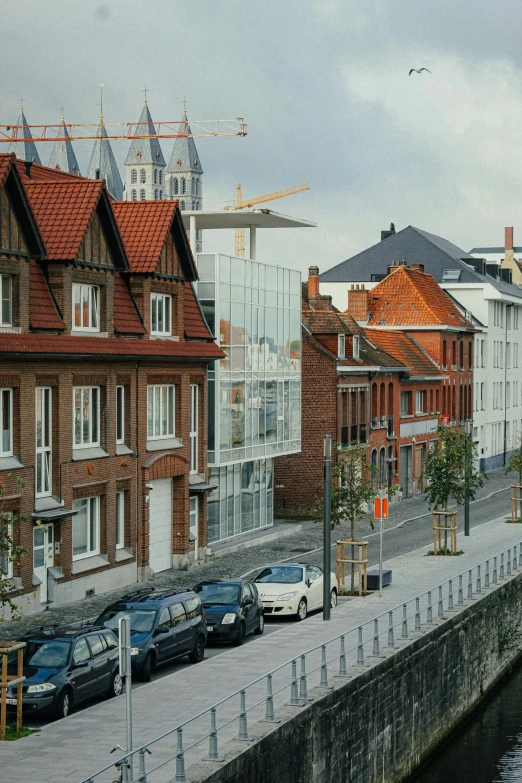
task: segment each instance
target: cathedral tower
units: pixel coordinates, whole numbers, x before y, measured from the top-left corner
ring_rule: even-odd
[[[86,176],[92,179],[105,179],[108,191],[116,200],[123,201],[123,185],[120,174],[106,130],[103,120],[103,114],[100,115],[99,132],[100,138],[96,139],[92,152],[87,171]]]
[[[11,142],[8,149],[9,152],[14,152],[17,158],[40,164],[41,162],[36,146],[29,128],[23,109],[23,105],[20,105],[20,114],[16,124],[19,126],[24,126],[20,136],[21,140],[16,142]]]
[[[61,170],[76,175],[80,175],[80,171],[74,150],[70,140],[68,131],[64,121],[64,115],[61,116],[62,126],[57,134],[62,140],[55,142],[48,165],[49,167]]]
[[[146,139],[135,138],[132,142],[125,162],[126,178],[124,200],[160,200],[166,198],[165,173],[166,165],[158,138],[151,137]],[[155,136],[156,132],[148,106],[146,97],[144,106],[135,131],[135,137],[146,133]]]
[[[176,139],[167,169],[167,196],[171,199],[179,199],[181,210],[202,210],[202,176],[203,172],[193,137],[185,136]],[[184,116],[179,128],[179,134],[187,134],[191,132],[190,126],[187,117],[186,109],[184,109]],[[197,229],[197,245],[196,252],[202,252],[202,231]]]

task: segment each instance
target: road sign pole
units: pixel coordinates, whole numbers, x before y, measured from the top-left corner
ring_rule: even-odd
[[[125,677],[126,705],[126,729],[127,745],[126,749],[127,753],[131,753],[133,744],[132,715],[132,686],[131,663],[131,620],[130,616],[126,615],[119,619],[119,668],[120,676]],[[133,760],[131,755],[126,761],[126,765],[122,767],[122,781],[132,781],[133,777]]]
[[[381,512],[380,521],[380,525],[379,548],[379,597],[382,597],[382,578],[383,556],[383,518]]]
[[[324,567],[323,580],[323,621],[330,621],[331,599],[330,594],[331,586],[330,582],[331,578],[331,493],[332,467],[332,440],[331,435],[324,435],[324,520],[323,563]]]

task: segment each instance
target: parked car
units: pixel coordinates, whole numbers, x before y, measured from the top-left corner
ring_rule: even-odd
[[[201,600],[205,613],[209,635],[209,639],[220,641],[231,641],[237,646],[241,645],[246,635],[252,632],[258,635],[262,634],[264,629],[263,604],[259,596],[255,584],[248,580],[240,579],[236,580],[211,580],[201,582],[195,585],[194,590]]]
[[[57,718],[65,718],[75,706],[88,699],[102,695],[111,697],[122,694],[123,684],[119,671],[118,641],[112,630],[99,627],[91,626],[82,628],[64,627],[44,627],[25,634],[19,641],[25,641],[23,674],[27,679],[23,682],[22,697],[23,714],[53,714]],[[7,689],[7,710],[15,713],[17,706],[17,684]],[[9,669],[14,675],[16,651]]]
[[[294,615],[298,621],[304,620],[308,612],[323,607],[323,571],[320,567],[309,564],[273,564],[260,569],[256,569],[243,576],[252,579],[257,587],[264,609],[264,614],[279,614],[283,616]],[[330,595],[331,607],[337,606],[338,585],[336,575],[331,572],[330,582],[331,588]]]
[[[192,590],[182,589],[173,589],[157,593],[152,587],[127,594],[103,611],[95,623],[112,629],[118,634],[118,620],[127,614],[131,619],[131,652],[132,670],[144,681],[150,681],[152,669],[186,655],[192,663],[197,663],[203,660],[207,636],[207,629],[204,612],[199,598]]]

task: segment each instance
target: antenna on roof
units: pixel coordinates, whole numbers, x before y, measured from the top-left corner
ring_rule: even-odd
[[[20,98],[20,111],[23,111],[23,97],[21,93]]]
[[[100,121],[103,121],[103,91],[104,83],[100,83]]]
[[[144,100],[145,103],[147,103],[147,92],[151,91],[148,89],[146,84],[145,83],[144,90],[141,91],[143,91],[145,95]]]

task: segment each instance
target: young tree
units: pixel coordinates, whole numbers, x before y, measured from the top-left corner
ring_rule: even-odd
[[[8,512],[5,508],[5,486],[0,483],[0,623],[5,609],[9,610],[11,620],[21,619],[21,614],[12,597],[14,588],[11,574],[13,566],[17,567],[27,550],[23,547],[16,544],[14,538],[14,532],[17,522],[26,521],[26,516]],[[23,490],[24,486],[22,479],[18,477],[16,484]]]
[[[512,471],[518,473],[519,479],[519,484],[522,485],[522,435],[519,439],[518,449],[512,451],[509,457],[505,472],[507,473]]]

